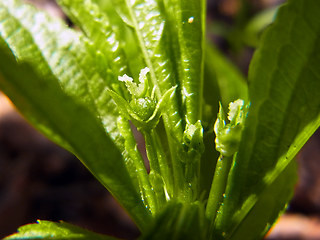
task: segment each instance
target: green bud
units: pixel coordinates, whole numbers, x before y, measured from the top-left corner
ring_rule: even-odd
[[[228,118],[229,122],[227,125],[226,122],[225,115],[221,103],[220,106],[218,115],[214,126],[214,130],[216,135],[215,144],[216,142],[216,148],[223,156],[230,157],[238,151],[245,119],[247,114],[248,109],[248,105],[244,105],[244,101],[239,99],[229,104],[229,109]]]
[[[203,138],[203,130],[202,125],[200,120],[199,120],[194,124],[187,124],[186,129],[184,132],[183,139],[183,144],[185,152],[187,152],[190,157],[190,159],[194,159],[194,160],[198,159],[197,156],[199,156],[203,153],[204,149]]]
[[[150,69],[146,67],[140,71],[139,78],[139,82],[138,84],[134,82],[133,83],[133,79],[125,74],[126,75],[120,76],[119,75],[118,80],[124,82],[128,90],[133,97],[134,98],[140,98],[144,97],[147,93],[149,89],[149,87],[148,80],[146,76]]]
[[[131,78],[126,75],[119,77],[119,80],[125,82],[127,88],[131,95],[131,100],[129,101],[120,96],[119,94],[111,90],[108,91],[110,95],[115,102],[120,112],[125,119],[131,120],[134,125],[140,130],[144,130],[146,131],[152,129],[156,126],[159,121],[161,115],[160,111],[165,102],[168,102],[173,95],[176,88],[177,87],[173,87],[163,94],[162,98],[158,102],[155,98],[154,93],[155,89],[150,90],[146,76],[149,71],[148,67],[141,70],[139,77],[140,84],[134,83],[132,78]]]
[[[146,97],[144,98],[140,98],[131,100],[129,104],[132,110],[138,117],[144,121],[148,120],[153,114],[156,108],[157,103],[156,102],[155,100],[148,98],[150,97]]]

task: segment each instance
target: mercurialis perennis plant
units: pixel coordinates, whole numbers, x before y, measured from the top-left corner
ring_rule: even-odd
[[[126,210],[141,232],[140,239],[261,239],[284,210],[292,195],[296,177],[295,155],[320,125],[320,17],[320,0],[290,0],[279,8],[272,23],[264,32],[251,62],[247,80],[221,54],[215,47],[207,43],[205,35],[206,0],[58,0],[58,4],[77,27],[70,28],[61,20],[18,0],[0,0],[0,88],[12,101],[29,122],[50,139],[75,155]],[[23,226],[5,239],[115,239],[108,236],[100,235],[63,222],[58,223],[43,220]],[[146,168],[133,133],[133,127],[143,134],[150,169]]]

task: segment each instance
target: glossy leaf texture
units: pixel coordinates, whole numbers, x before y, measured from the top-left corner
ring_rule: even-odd
[[[179,123],[184,126],[183,127],[187,134],[189,124],[195,124],[198,120],[202,120],[203,91],[204,69],[204,58],[205,18],[206,5],[205,1],[186,1],[182,0],[172,1],[162,0],[164,1],[158,1],[160,6],[162,6],[161,11],[166,18],[165,33],[170,41],[171,47],[171,58],[175,65],[178,88],[180,91],[180,100],[179,104],[182,108],[182,115]],[[187,176],[187,168],[193,168],[194,174],[193,179],[186,179],[190,187],[198,184],[200,177],[197,169],[200,169],[200,161],[189,155],[178,149],[176,158],[183,163],[181,168],[184,168],[184,175]],[[197,186],[191,189],[192,193],[191,196],[192,200],[198,198],[201,192]],[[188,187],[181,191],[187,192],[191,190]]]
[[[183,100],[185,107],[186,122],[192,124],[201,118],[202,112],[201,113],[202,98],[204,61],[205,37],[205,20],[206,2],[202,0],[198,1],[178,0],[172,1],[163,1],[166,7],[166,11],[171,23],[169,27],[172,39],[175,43],[175,47],[173,50],[178,64],[179,76]]]
[[[276,21],[266,32],[262,40],[261,45],[255,54],[250,66],[249,75],[249,93],[251,105],[237,156],[228,180],[228,185],[223,205],[220,209],[216,223],[216,236],[223,238],[232,238],[238,227],[246,225],[247,220],[252,219],[251,214],[255,213],[259,206],[259,221],[265,220],[264,226],[247,229],[251,232],[250,239],[255,239],[264,231],[268,230],[275,220],[277,215],[276,211],[284,207],[288,200],[288,196],[278,195],[273,196],[276,192],[281,193],[280,188],[287,189],[285,182],[293,187],[293,177],[281,178],[285,171],[294,171],[293,169],[287,170],[294,157],[308,139],[320,125],[320,101],[318,89],[320,89],[320,20],[318,16],[320,9],[320,2],[316,0],[307,1],[299,0],[292,0],[279,10]],[[279,200],[273,206],[259,204],[268,194]],[[247,238],[246,234],[242,236],[237,234],[237,238]]]
[[[89,240],[93,239],[98,240],[114,240],[117,238],[102,235],[95,233],[89,231],[67,223],[61,222],[57,223],[48,221],[42,221],[38,220],[36,224],[28,224],[23,226],[18,229],[18,232],[5,238],[4,240],[31,240],[42,239],[65,240],[70,240],[68,239],[77,240]]]
[[[177,72],[174,59],[172,53],[172,46],[170,37],[167,30],[168,26],[164,12],[164,8],[159,1],[153,0],[148,1],[144,0],[129,1],[123,0],[113,0],[114,5],[116,10],[119,14],[126,25],[130,27],[134,35],[135,39],[128,39],[126,42],[126,47],[130,48],[134,41],[139,49],[139,54],[141,54],[145,67],[150,68],[150,77],[152,85],[156,87],[156,95],[158,100],[161,99],[162,95],[173,86],[180,86],[177,76]],[[170,132],[168,136],[176,136],[176,145],[181,140],[184,129],[184,125],[182,119],[183,115],[178,94],[174,94],[170,100],[164,113],[166,130]],[[136,61],[136,59],[131,59],[131,61]]]
[[[0,2],[1,19],[0,28],[2,43],[7,43],[19,61],[29,62],[28,69],[32,69],[36,77],[20,90],[19,85],[28,83],[19,80],[26,70],[16,76],[16,88],[10,97],[18,100],[22,97],[27,98],[30,104],[48,104],[57,104],[56,108],[62,106],[57,119],[63,113],[70,123],[77,121],[79,126],[85,127],[88,135],[86,139],[81,138],[71,146],[69,140],[60,135],[71,130],[67,128],[62,131],[55,128],[61,124],[56,123],[54,127],[40,124],[36,117],[41,117],[42,121],[48,121],[45,116],[39,115],[38,110],[35,105],[30,112],[25,112],[31,121],[50,138],[77,155],[93,173],[111,192],[121,203],[124,207],[130,210],[134,219],[139,222],[150,215],[142,203],[137,185],[133,185],[134,181],[129,176],[120,153],[114,149],[114,145],[107,135],[107,131],[114,140],[121,151],[125,152],[124,141],[121,136],[115,120],[119,115],[106,92],[108,81],[107,66],[104,73],[100,70],[104,63],[100,61],[99,54],[92,50],[92,44],[80,33],[70,29],[57,19],[52,18],[41,12],[16,0]],[[63,110],[64,103],[61,99],[56,102],[43,95],[33,94],[31,84],[40,85],[44,78],[49,85],[45,89],[54,100],[54,91],[59,91],[61,95],[68,97],[76,104],[84,105],[88,115],[96,121],[97,129],[92,131],[90,124],[82,123],[75,110],[72,115],[68,109]],[[85,156],[80,156],[77,151],[85,149],[86,142],[88,146],[88,151]],[[105,140],[97,141],[97,146],[90,140],[103,135]],[[79,135],[81,131],[73,127],[73,133],[67,136]],[[3,86],[3,90],[9,82],[9,77],[14,77],[9,75]],[[7,66],[3,64],[1,69],[5,71]],[[104,112],[98,107],[104,104]],[[50,113],[51,121],[56,118]],[[110,149],[110,155],[104,153]],[[127,168],[130,163],[129,159],[126,163]],[[45,97],[45,101],[41,101],[41,97]],[[23,104],[16,101],[15,104]],[[54,134],[55,130],[60,134]],[[23,111],[22,106],[19,110]],[[140,218],[138,215],[145,216]],[[100,87],[95,89],[96,85]],[[100,105],[95,102],[99,101]]]
[[[87,62],[86,70],[92,73],[87,80],[88,92],[92,97],[95,107],[104,126],[121,151],[128,169],[131,177],[135,182],[136,187],[138,191],[143,191],[143,188],[140,186],[141,182],[146,182],[147,174],[140,154],[130,154],[134,152],[126,148],[127,142],[132,134],[132,132],[129,124],[121,124],[119,119],[120,115],[118,108],[112,99],[108,91],[114,85],[122,94],[126,94],[126,90],[119,86],[118,76],[125,74],[130,74],[130,70],[128,67],[127,57],[125,52],[121,45],[120,28],[112,25],[112,22],[108,16],[101,12],[98,5],[89,0],[84,1],[77,1],[61,0],[57,2],[62,6],[64,10],[76,25],[81,28],[83,32],[87,37],[89,42],[84,47],[87,52],[83,54],[91,55],[90,61]],[[136,171],[140,173],[140,177],[137,178]],[[127,139],[121,132],[126,132]],[[90,65],[93,65],[88,69]]]
[[[118,77],[128,73],[126,56],[124,51],[120,44],[120,33],[116,31],[120,31],[116,26],[112,26],[109,18],[107,15],[100,11],[99,6],[90,0],[83,1],[79,0],[71,1],[73,0],[59,0],[58,2],[63,8],[63,9],[76,25],[80,27],[85,34],[93,43],[95,50],[102,55],[102,58],[106,63],[110,69],[113,76],[112,82],[118,82]]]

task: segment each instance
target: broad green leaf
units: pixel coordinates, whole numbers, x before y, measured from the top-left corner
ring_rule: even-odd
[[[108,67],[104,57],[93,47],[91,42],[80,33],[72,30],[59,20],[53,18],[42,12],[37,11],[33,7],[21,4],[19,1],[3,1],[1,4],[1,18],[2,20],[0,24],[1,36],[9,45],[19,60],[28,61],[40,75],[48,79],[55,78],[59,79],[60,84],[65,92],[83,103],[94,112],[118,147],[121,151],[133,182],[138,192],[145,189],[138,185],[141,181],[146,182],[145,180],[137,179],[136,171],[138,171],[140,177],[146,178],[147,173],[144,167],[142,158],[137,154],[130,156],[125,148],[125,140],[121,134],[117,123],[119,116],[119,112],[107,91],[107,86],[110,86],[112,79],[116,77],[108,73]],[[60,139],[53,139],[67,148],[69,147]],[[132,134],[128,124],[127,132]],[[51,139],[55,134],[51,133]]]
[[[46,14],[38,11],[32,7],[27,5],[23,5],[20,1],[15,1],[4,0],[1,4],[1,25],[0,23],[1,36],[9,45],[18,59],[30,62],[37,71],[46,78],[51,78],[56,77],[67,94],[75,97],[84,103],[94,111],[94,102],[104,103],[106,105],[105,109],[110,110],[109,116],[114,120],[118,115],[114,104],[110,103],[110,99],[105,91],[106,86],[111,84],[107,82],[108,78],[106,73],[108,69],[106,65],[98,62],[101,58],[93,53],[89,43],[87,45],[85,37],[81,34],[70,29],[58,19],[53,19]],[[119,132],[114,130],[116,127],[116,121],[109,121],[113,124],[107,124],[108,121],[102,121],[113,140],[119,136]],[[94,89],[91,86],[93,82],[101,88]],[[99,72],[99,66],[104,67],[104,73]],[[105,113],[98,113],[106,118]]]
[[[108,236],[101,235],[81,228],[64,222],[55,223],[57,222],[43,221],[39,220],[34,224],[28,224],[23,226],[18,229],[18,232],[7,237],[3,240],[34,240],[38,239],[69,240],[69,239],[76,240],[93,240],[91,239],[100,240],[115,240],[116,238]]]
[[[249,93],[251,105],[237,156],[232,170],[229,177],[225,201],[216,222],[216,229],[219,234],[226,233],[225,237],[230,238],[235,230],[249,215],[252,209],[264,195],[263,191],[271,193],[275,191],[272,187],[276,180],[281,176],[294,157],[308,139],[320,125],[320,100],[318,90],[320,86],[320,20],[318,16],[320,9],[320,2],[316,0],[305,1],[301,0],[292,0],[280,9],[276,21],[266,32],[262,41],[261,46],[255,54],[250,67],[249,76]],[[282,197],[274,207],[280,209],[285,206],[287,199]],[[257,237],[264,228],[254,228]],[[270,211],[269,206],[265,205],[259,211]],[[268,216],[265,220],[269,225],[273,223]],[[293,179],[289,178],[288,183]]]
[[[91,41],[90,46],[86,46],[86,50],[90,52],[92,56],[91,61],[86,64],[92,63],[98,55],[101,62],[96,63],[102,71],[98,77],[90,78],[87,80],[90,93],[94,100],[95,106],[105,127],[116,143],[123,155],[130,174],[132,179],[136,181],[138,186],[142,182],[146,183],[147,173],[140,154],[135,154],[130,149],[126,149],[126,141],[131,141],[122,137],[125,135],[129,137],[132,132],[129,124],[122,124],[122,133],[128,132],[128,134],[121,134],[119,130],[119,118],[120,114],[118,109],[112,100],[107,90],[112,84],[119,86],[118,76],[125,74],[130,74],[128,67],[127,59],[120,40],[120,26],[112,26],[110,20],[99,8],[95,3],[88,0],[84,2],[78,1],[60,0],[59,3],[74,22],[82,29],[84,33]],[[139,191],[144,191],[145,187],[140,186]],[[91,70],[99,70],[99,69],[91,67]],[[138,170],[139,176],[135,175]],[[122,93],[126,94],[126,89]],[[121,87],[117,88],[121,91]]]
[[[30,122],[46,135],[49,137],[55,136],[52,140],[63,139],[62,143],[66,143],[69,148],[110,192],[118,199],[123,206],[127,209],[140,228],[144,228],[145,220],[149,218],[149,213],[142,202],[138,193],[133,185],[123,161],[120,153],[107,135],[103,126],[95,114],[77,101],[63,92],[57,80],[53,78],[44,79],[41,75],[36,73],[30,65],[23,63],[19,64],[14,60],[12,56],[5,55],[4,51],[0,51],[0,88],[7,95]]]
[[[0,28],[1,36],[8,44],[18,59],[30,62],[34,67],[38,73],[47,78],[54,78],[54,74],[59,80],[61,85],[69,95],[75,95],[89,106],[92,102],[88,93],[87,84],[85,80],[93,76],[82,68],[88,61],[88,59],[83,41],[79,40],[82,36],[78,33],[70,29],[58,19],[53,19],[46,14],[38,11],[34,8],[27,5],[23,5],[20,1],[14,0],[4,0],[1,2],[0,15],[1,21]]]

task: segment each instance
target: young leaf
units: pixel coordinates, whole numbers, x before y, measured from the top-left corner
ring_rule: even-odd
[[[95,233],[67,223],[61,222],[59,223],[47,221],[42,221],[38,220],[36,224],[28,224],[23,226],[18,229],[18,232],[7,237],[3,240],[31,240],[42,239],[65,240],[70,240],[68,239],[77,240],[89,240],[93,239],[98,240],[116,240],[116,238]]]
[[[205,19],[206,3],[202,0],[198,1],[180,0],[175,0],[173,1],[164,1],[167,13],[171,19],[170,30],[172,38],[175,38],[175,52],[176,60],[179,64],[179,75],[182,91],[182,95],[185,106],[186,123],[195,124],[200,119],[202,114],[201,110],[202,102],[203,77],[204,63],[204,48]]]
[[[255,54],[250,67],[249,76],[250,85],[249,90],[251,105],[237,156],[232,171],[229,176],[228,186],[225,199],[216,223],[216,229],[219,234],[226,233],[224,237],[230,238],[237,227],[252,213],[251,209],[259,202],[260,198],[264,196],[263,191],[270,191],[269,195],[274,192],[273,184],[281,176],[294,157],[306,141],[320,125],[320,100],[318,90],[320,86],[320,21],[319,16],[320,2],[316,0],[305,1],[301,0],[292,0],[280,9],[276,20],[265,34],[260,47]],[[268,217],[269,206],[261,206],[262,217],[266,217],[265,222],[270,226],[274,220]],[[285,206],[287,198],[280,198],[274,207],[280,209]],[[260,226],[254,229],[250,228],[257,236],[268,226]]]
[[[145,219],[149,218],[149,213],[145,208],[132,182],[119,152],[107,135],[102,125],[94,113],[72,98],[63,92],[56,79],[45,79],[37,74],[29,64],[23,63],[19,64],[14,60],[13,56],[8,56],[4,51],[0,51],[0,87],[9,97],[21,112],[25,115],[28,120],[48,137],[65,146],[81,160],[96,177],[120,202],[131,214],[134,219],[142,229],[145,225]]]

